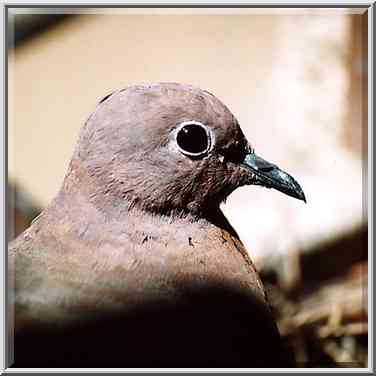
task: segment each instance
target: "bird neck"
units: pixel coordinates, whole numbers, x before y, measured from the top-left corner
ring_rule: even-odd
[[[69,208],[68,210],[76,212],[76,208],[83,210],[83,207],[95,217],[102,217],[106,221],[112,221],[128,223],[130,215],[137,217],[144,216],[154,217],[158,215],[162,220],[170,223],[178,221],[185,221],[188,223],[199,221],[210,224],[225,230],[237,238],[239,237],[220,209],[218,204],[214,205],[207,205],[204,210],[194,210],[186,208],[168,210],[164,210],[158,207],[152,208],[145,207],[139,200],[128,196],[122,196],[115,190],[111,189],[110,185],[105,178],[101,179],[89,173],[77,160],[73,159],[71,162],[62,187],[56,199],[59,204],[59,208],[64,207]],[[76,216],[80,217],[79,212]]]

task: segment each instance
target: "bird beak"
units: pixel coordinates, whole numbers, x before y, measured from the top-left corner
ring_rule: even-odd
[[[269,162],[258,156],[253,152],[248,154],[247,154],[241,165],[246,168],[252,171],[255,176],[251,184],[260,185],[269,188],[273,188],[295,198],[302,200],[306,203],[306,199],[302,189],[295,179],[290,175],[282,170],[277,166]]]

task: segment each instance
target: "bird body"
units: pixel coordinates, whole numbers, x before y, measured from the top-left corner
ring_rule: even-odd
[[[219,282],[223,280],[239,288],[243,286],[252,290],[260,299],[264,298],[263,288],[252,263],[240,240],[228,231],[205,220],[198,221],[188,217],[163,217],[141,213],[136,209],[122,219],[107,218],[93,206],[72,200],[71,205],[62,206],[57,202],[41,215],[10,247],[10,264],[15,266],[17,299],[15,303],[21,307],[16,330],[23,329],[36,320],[54,325],[60,325],[67,321],[78,321],[96,314],[95,307],[109,311],[127,309],[130,300],[134,304],[139,300],[145,302],[149,298],[174,299],[186,281],[199,285],[206,282]]]
[[[247,184],[263,184],[304,200],[304,194],[289,174],[276,174],[280,169],[255,155],[231,112],[213,94],[187,85],[173,84],[135,85],[114,93],[102,100],[83,128],[61,189],[53,201],[22,235],[10,244],[9,255],[10,277],[14,279],[15,333],[15,363],[22,366],[189,367],[254,367],[286,364],[278,331],[267,303],[263,286],[246,250],[218,206],[236,187]]]

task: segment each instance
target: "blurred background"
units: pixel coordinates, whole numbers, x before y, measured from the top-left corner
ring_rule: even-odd
[[[223,209],[249,251],[265,283],[282,336],[302,367],[338,366],[367,367],[368,336],[367,317],[367,143],[367,15],[364,10],[308,9],[134,9],[76,9],[72,11],[40,9],[9,9],[8,92],[8,235],[9,241],[23,231],[56,194],[63,180],[80,128],[102,98],[113,91],[134,83],[169,81],[192,84],[212,92],[231,109],[258,154],[289,172],[301,183],[307,198],[307,204],[261,187],[243,187],[232,194]]]

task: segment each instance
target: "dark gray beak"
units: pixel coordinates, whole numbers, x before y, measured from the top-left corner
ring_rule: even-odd
[[[306,203],[306,199],[302,189],[295,179],[290,175],[283,171],[277,166],[263,159],[252,152],[252,153],[247,154],[241,165],[252,171],[256,175],[252,183],[253,184],[260,185],[269,188],[273,188],[295,198],[302,200]]]

